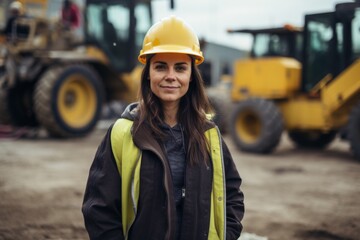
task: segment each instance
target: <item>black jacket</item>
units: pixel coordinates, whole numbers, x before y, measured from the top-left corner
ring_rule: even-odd
[[[137,216],[130,230],[129,240],[164,239],[174,239],[176,220],[175,204],[172,189],[170,169],[162,147],[155,139],[149,128],[144,123],[133,138],[135,144],[142,150],[142,157],[140,175],[140,193]],[[85,193],[82,211],[84,216],[85,224],[91,240],[115,240],[123,239],[121,216],[121,180],[111,148],[110,135],[112,127],[111,126],[98,149],[90,171]],[[196,240],[207,239],[210,217],[210,196],[212,185],[212,167],[201,165],[192,166],[188,164],[186,168],[185,184],[186,188],[186,196],[184,200],[182,226],[180,239],[188,240],[192,239]],[[225,166],[226,188],[226,240],[238,239],[242,229],[241,222],[244,212],[243,194],[240,190],[241,180],[226,144],[222,141]],[[130,119],[134,117],[128,110],[123,116]]]

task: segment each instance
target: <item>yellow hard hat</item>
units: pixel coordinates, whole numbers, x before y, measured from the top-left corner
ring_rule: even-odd
[[[12,10],[16,10],[21,11],[23,7],[22,3],[19,1],[15,1],[10,4],[10,9]]]
[[[192,55],[195,59],[195,65],[201,64],[204,60],[203,54],[200,49],[199,39],[190,26],[181,19],[173,16],[163,19],[159,22],[155,24],[150,28],[145,36],[142,49],[138,58],[139,61],[144,64],[146,63],[146,55],[150,54],[163,53],[182,53]]]

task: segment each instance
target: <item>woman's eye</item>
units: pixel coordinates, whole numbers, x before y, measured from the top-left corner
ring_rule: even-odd
[[[159,64],[160,65],[156,65],[155,68],[157,70],[162,70],[166,68],[165,65]]]
[[[188,68],[186,66],[180,65],[181,66],[177,66],[175,67],[176,71],[184,71]]]

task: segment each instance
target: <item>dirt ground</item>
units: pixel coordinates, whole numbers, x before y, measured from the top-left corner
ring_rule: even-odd
[[[243,180],[243,189],[245,196],[246,212],[244,220],[244,232],[266,237],[270,240],[360,240],[360,163],[352,158],[349,152],[347,142],[335,141],[326,151],[304,151],[295,149],[284,136],[280,146],[274,154],[265,156],[247,154],[237,151],[228,135],[225,139],[232,153]],[[105,127],[100,127],[86,138],[73,140],[57,140],[44,138],[36,139],[0,139],[0,240],[7,239],[64,239],[69,240],[88,239],[83,223],[81,205],[88,171],[97,147],[105,133]]]

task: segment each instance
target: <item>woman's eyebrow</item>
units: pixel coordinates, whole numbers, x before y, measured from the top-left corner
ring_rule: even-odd
[[[188,63],[186,62],[178,62],[180,63],[175,63],[175,65],[184,65],[182,64],[188,65]]]

